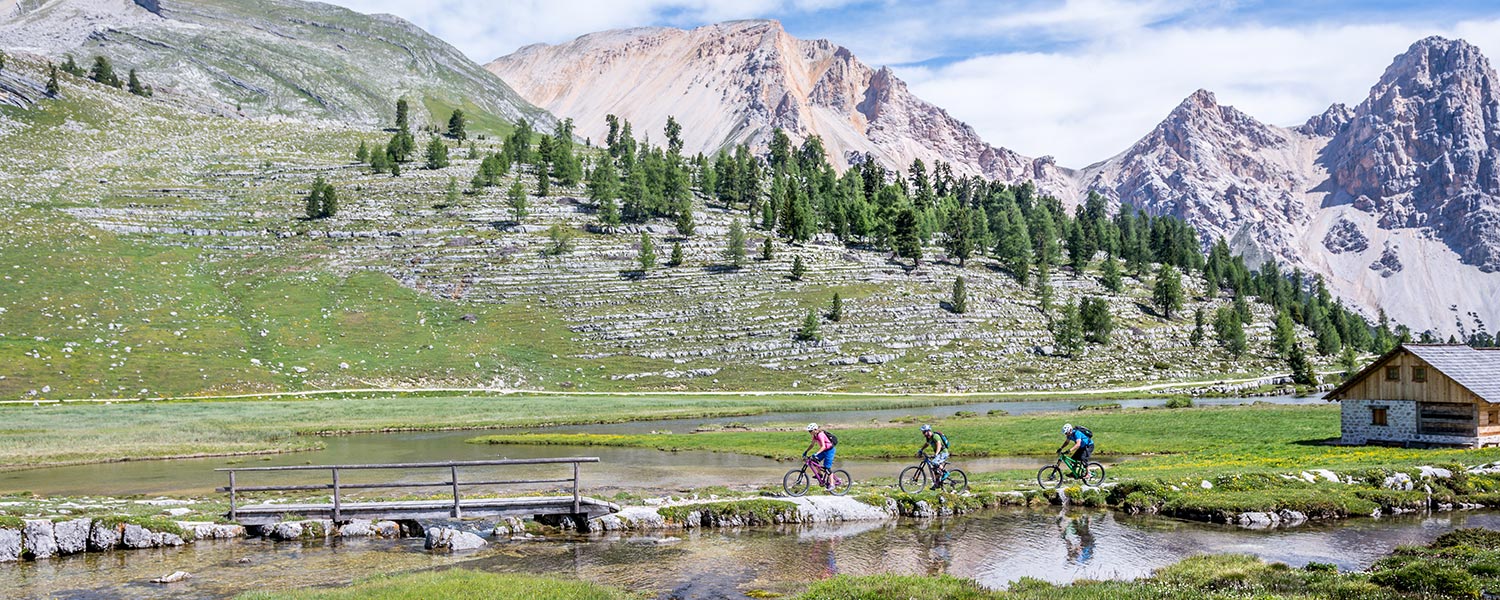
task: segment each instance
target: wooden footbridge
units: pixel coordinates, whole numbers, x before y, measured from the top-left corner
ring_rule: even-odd
[[[226,518],[243,525],[271,525],[290,517],[328,519],[338,523],[355,519],[402,521],[480,517],[531,517],[557,525],[569,519],[581,531],[589,531],[589,520],[620,511],[616,504],[579,495],[579,468],[581,463],[598,463],[598,457],[553,458],[386,464],[281,466],[215,469],[228,474],[229,486],[218,489],[230,495],[230,508]],[[461,480],[459,470],[483,467],[571,464],[571,477],[545,479]],[[571,495],[464,498],[460,488],[479,486],[536,485],[543,484],[571,484]],[[389,501],[348,501],[344,493],[349,490],[405,488],[442,487],[452,491],[440,499]],[[241,486],[238,481],[239,475],[251,472],[300,472],[327,471],[331,475],[329,483],[294,485],[271,485]],[[240,493],[282,491],[325,491],[331,491],[331,502],[307,504],[277,503],[240,504]],[[446,471],[447,481],[342,482],[340,473],[375,471]]]

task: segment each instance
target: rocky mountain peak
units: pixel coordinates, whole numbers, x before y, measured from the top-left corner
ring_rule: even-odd
[[[852,157],[871,154],[889,168],[907,170],[914,160],[950,162],[959,174],[979,174],[1006,181],[1037,179],[1039,188],[1072,198],[1070,177],[1049,161],[1040,163],[985,143],[972,128],[950,116],[946,111],[914,96],[890,68],[865,66],[850,50],[826,40],[801,40],[789,35],[776,20],[730,21],[693,29],[651,28],[601,32],[556,45],[532,45],[486,65],[528,99],[558,115],[573,118],[581,135],[601,140],[605,133],[605,116],[611,113],[631,121],[635,132],[658,132],[670,115],[683,125],[685,151],[710,153],[743,142],[763,152],[774,128],[783,128],[795,141],[820,135],[833,163],[845,167]],[[631,90],[620,94],[594,94],[594,90]]]
[[[1322,113],[1309,118],[1304,124],[1295,129],[1304,135],[1330,137],[1340,132],[1354,117],[1354,110],[1342,103],[1334,103]]]
[[[1470,263],[1486,271],[1500,270],[1500,88],[1500,81],[1480,50],[1465,41],[1431,37],[1418,41],[1394,60],[1365,100],[1356,107],[1349,126],[1330,143],[1329,165],[1340,196],[1336,199],[1375,215],[1381,228],[1428,227]]]

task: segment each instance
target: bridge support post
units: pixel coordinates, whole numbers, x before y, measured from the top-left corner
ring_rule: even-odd
[[[459,486],[456,466],[451,466],[450,469],[453,498],[453,517],[456,519],[462,519]]]
[[[235,472],[232,469],[229,473],[230,512],[229,515],[231,521],[237,521],[237,503],[236,480]]]
[[[341,513],[340,482],[339,473],[339,469],[333,467],[332,471],[333,503],[333,521],[336,523],[342,522]]]
[[[585,513],[584,513],[570,515],[570,516],[578,533],[589,533],[591,530],[591,525],[589,515]]]

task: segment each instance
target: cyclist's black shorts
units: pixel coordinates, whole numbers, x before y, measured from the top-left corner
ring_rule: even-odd
[[[1081,445],[1073,452],[1073,459],[1078,462],[1083,463],[1087,463],[1091,457],[1095,447],[1091,444],[1086,445]]]

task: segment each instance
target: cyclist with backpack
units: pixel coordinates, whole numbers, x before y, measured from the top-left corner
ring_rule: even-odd
[[[810,444],[803,454],[805,458],[816,449],[817,453],[812,455],[813,460],[821,460],[825,473],[832,470],[836,452],[837,437],[821,428],[815,423],[809,423],[806,428],[811,437]],[[827,488],[831,491],[834,485],[830,478]]]
[[[929,424],[922,424],[921,431],[925,439],[924,445],[918,451],[917,456],[921,456],[929,446],[934,450],[930,459],[936,470],[937,474],[931,487],[934,491],[939,489],[945,473],[944,467],[950,455],[950,447],[946,436],[939,432],[933,430]]]
[[[1094,450],[1094,442],[1092,438],[1092,432],[1086,427],[1064,424],[1061,429],[1066,441],[1058,450],[1058,454],[1071,453],[1074,460],[1081,464],[1086,465]]]

